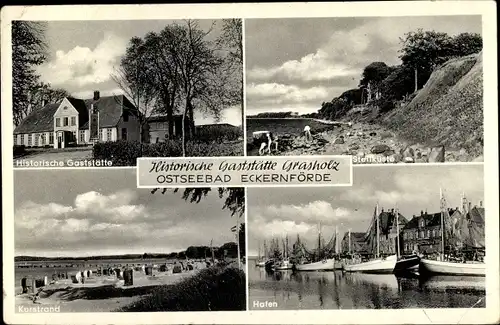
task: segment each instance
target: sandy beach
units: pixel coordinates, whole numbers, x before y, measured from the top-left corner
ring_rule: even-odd
[[[152,276],[146,275],[140,271],[133,271],[133,285],[124,286],[124,280],[117,279],[116,276],[92,276],[86,279],[85,284],[77,283],[72,283],[71,279],[56,280],[44,287],[39,294],[39,298],[33,303],[34,293],[23,294],[20,286],[16,287],[16,312],[23,312],[23,308],[27,308],[39,306],[47,307],[56,306],[60,306],[60,312],[86,312],[91,311],[110,312],[122,307],[126,306],[153,292],[159,287],[167,285],[172,285],[201,271],[197,269],[174,274],[170,271],[164,272],[156,272]]]

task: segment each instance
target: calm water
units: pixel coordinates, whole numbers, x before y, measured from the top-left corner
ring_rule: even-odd
[[[255,267],[253,263],[249,263],[248,269],[249,279],[249,303],[250,309],[279,309],[283,310],[298,309],[380,309],[403,308],[448,308],[485,307],[485,277],[467,277],[445,276],[434,277],[424,281],[414,278],[397,278],[393,274],[385,275],[333,272],[296,272],[286,271],[269,274],[262,268]],[[263,303],[268,302],[268,307],[258,307],[254,305],[257,301]]]

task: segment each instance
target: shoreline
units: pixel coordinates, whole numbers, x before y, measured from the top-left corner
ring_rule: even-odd
[[[280,151],[271,155],[288,156],[317,155],[353,155],[353,164],[413,163],[473,162],[483,162],[483,155],[473,156],[464,149],[447,148],[442,146],[436,146],[405,140],[383,125],[366,123],[358,121],[351,122],[333,121],[311,118],[259,118],[263,120],[310,120],[325,125],[325,129],[317,129],[311,128],[313,135],[312,141],[307,141],[301,129],[282,132],[279,128],[274,132],[280,140]],[[250,147],[247,151],[249,155],[258,155],[258,148],[253,147],[252,138],[247,138],[247,143]],[[326,126],[332,126],[331,130]]]

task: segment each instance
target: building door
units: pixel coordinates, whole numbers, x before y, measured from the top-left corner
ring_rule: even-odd
[[[123,140],[127,140],[127,128],[122,128],[121,131],[121,139]]]
[[[57,148],[64,148],[64,133],[63,131],[59,131],[58,133],[57,131]]]

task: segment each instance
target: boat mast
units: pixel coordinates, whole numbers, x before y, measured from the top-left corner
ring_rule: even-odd
[[[317,255],[318,261],[321,260],[321,222],[319,222],[318,229],[319,230],[318,233],[319,233],[318,238],[318,257]]]
[[[396,204],[395,214],[396,212],[396,224],[397,238],[396,236],[397,244],[397,256],[400,257],[400,240],[399,235],[400,237],[399,224],[399,212]]]
[[[351,230],[349,227],[348,234],[348,241],[349,245],[348,250],[349,248],[349,254],[351,254]]]
[[[286,235],[285,242],[285,250],[286,258],[288,258],[288,235]]]
[[[379,238],[379,210],[378,203],[377,201],[376,210],[376,233],[377,239],[376,237],[377,243],[377,249],[376,258],[380,257],[379,256],[380,251]]]
[[[339,253],[338,252],[338,229],[336,225],[335,227],[335,254]]]
[[[440,219],[441,227],[441,244],[442,260],[444,260],[445,249],[444,238],[444,210],[443,212],[444,204],[444,198],[441,187],[440,190],[440,195],[441,213],[441,221]]]

